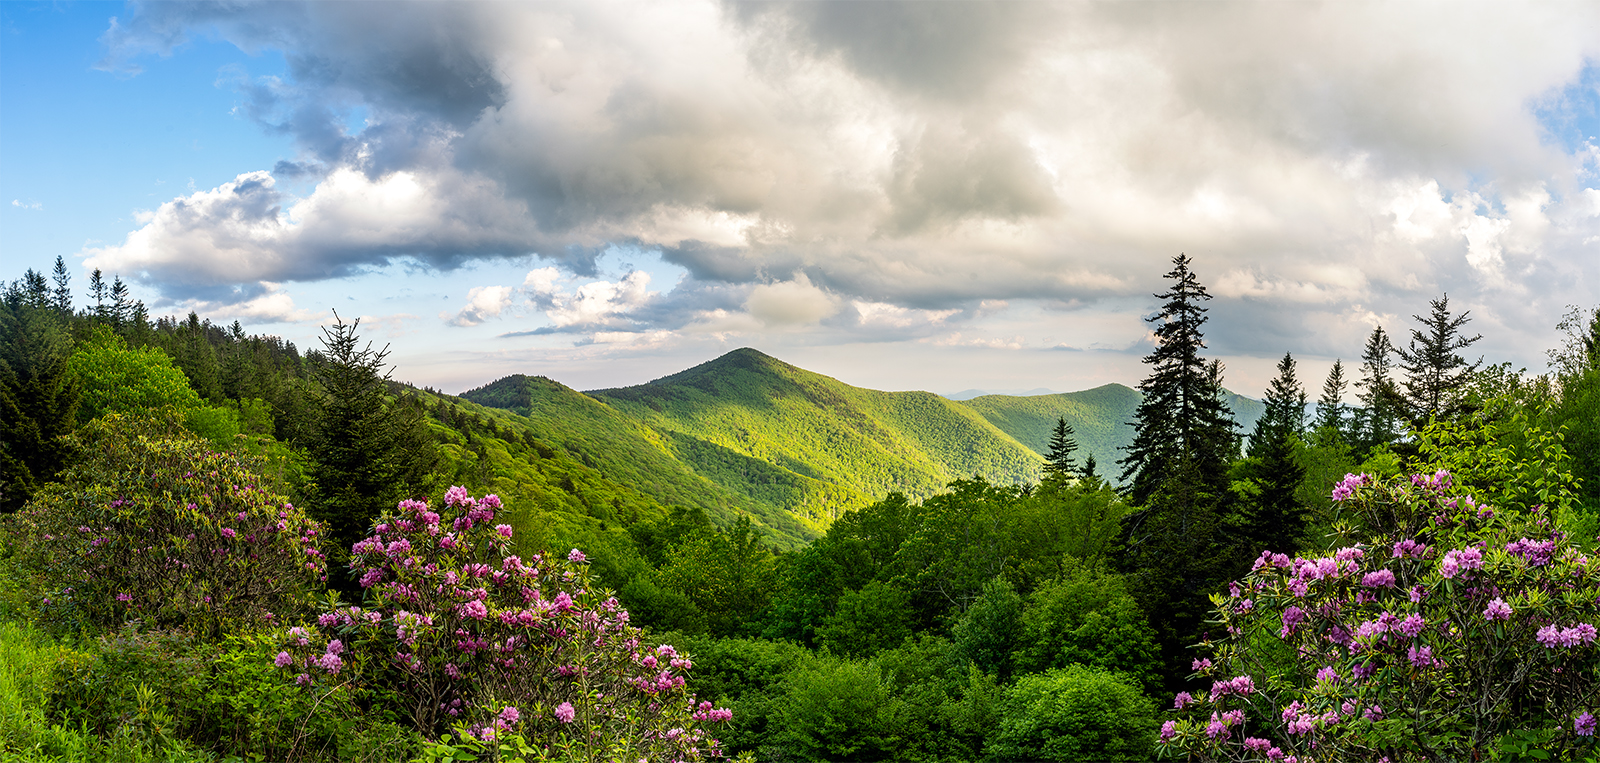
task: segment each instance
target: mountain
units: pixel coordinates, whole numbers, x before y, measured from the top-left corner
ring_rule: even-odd
[[[951,400],[964,401],[987,395],[1028,396],[1048,395],[1057,394],[1052,390],[1045,388],[1035,388],[1030,390],[992,390],[968,389],[960,392],[940,395]]]
[[[786,494],[774,494],[805,522],[821,530],[848,505],[832,502],[841,499],[868,502],[896,490],[918,498],[938,493],[950,480],[976,475],[1000,484],[1037,481],[1042,458],[962,404],[925,392],[885,392],[854,387],[745,348],[679,373],[641,385],[587,392],[650,427],[680,439],[679,456],[731,489],[752,494],[751,478],[804,477]],[[761,476],[703,461],[710,455],[722,459],[744,457],[783,470]],[[832,494],[817,494],[827,486]]]
[[[793,546],[819,534],[840,514],[898,491],[917,499],[934,495],[954,479],[977,476],[998,484],[1036,482],[1057,417],[1073,425],[1081,456],[1095,455],[1101,476],[1115,479],[1121,451],[1132,439],[1131,420],[1142,395],[1127,386],[1112,384],[1080,392],[1017,396],[986,394],[962,402],[926,392],[886,392],[855,387],[745,348],[643,385],[579,392],[545,377],[512,375],[459,396],[463,403],[552,446],[608,484],[626,485],[663,506],[698,506],[721,525],[746,515],[780,545]],[[1262,413],[1261,402],[1229,393],[1228,403],[1246,431]]]
[[[699,506],[722,525],[742,514],[747,515],[782,547],[807,541],[817,533],[796,521],[788,505],[745,491],[730,489],[704,473],[715,472],[716,456],[672,433],[655,430],[602,401],[544,377],[518,375],[504,377],[486,386],[462,393],[461,398],[486,408],[501,409],[498,415],[526,430],[528,434],[563,451],[615,483],[628,485],[665,505]],[[737,467],[754,474],[753,482],[774,469],[763,463],[739,463]],[[686,452],[696,453],[707,468],[699,471],[680,455]]]

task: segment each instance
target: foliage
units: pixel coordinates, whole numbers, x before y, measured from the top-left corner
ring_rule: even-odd
[[[1280,759],[1284,754],[1351,760],[1470,759],[1492,749],[1520,749],[1532,739],[1542,755],[1567,759],[1594,752],[1592,713],[1600,699],[1600,662],[1594,654],[1600,571],[1553,526],[1548,512],[1492,507],[1456,491],[1447,472],[1387,482],[1350,474],[1334,494],[1365,530],[1354,544],[1323,558],[1295,558],[1264,552],[1251,573],[1226,596],[1215,596],[1217,637],[1202,645],[1209,656],[1195,661],[1196,673],[1213,681],[1210,691],[1179,695],[1180,719],[1166,723],[1160,736],[1167,749],[1203,759]]]
[[[89,339],[80,345],[69,362],[69,368],[82,387],[82,400],[78,412],[79,422],[86,422],[107,413],[136,414],[171,407],[183,413],[203,405],[185,376],[165,353],[152,348],[131,349],[124,340],[104,327],[97,327]]]
[[[783,731],[779,743],[788,754],[805,761],[895,761],[905,741],[899,734],[901,701],[893,695],[892,686],[884,680],[880,670],[871,662],[819,657],[796,669],[785,680],[786,690],[781,703],[775,710],[776,722]]]
[[[995,578],[984,585],[982,593],[965,611],[952,629],[955,657],[962,665],[971,664],[985,673],[998,676],[1004,680],[1010,677],[1012,664],[1011,653],[1022,632],[1023,601],[1010,584],[1001,578]]]
[[[42,298],[26,298],[12,288],[0,300],[0,511],[16,511],[40,485],[54,478],[71,457],[70,449],[60,438],[72,429],[80,390],[67,366],[72,347],[60,315]]]
[[[1022,677],[1006,691],[999,728],[984,752],[999,761],[1082,761],[1136,761],[1149,760],[1156,726],[1154,705],[1133,683],[1118,673],[1079,664]]]
[[[1011,661],[1018,674],[1036,673],[1077,664],[1111,670],[1123,674],[1145,689],[1154,691],[1159,685],[1159,661],[1154,632],[1121,577],[1089,565],[1074,563],[1060,579],[1049,581],[1032,593],[1021,616],[1021,629]]]
[[[157,627],[181,626],[214,637],[243,628],[260,626],[311,604],[310,587],[325,574],[321,553],[315,548],[318,526],[282,498],[263,491],[250,463],[235,455],[218,453],[167,422],[133,420],[109,413],[79,431],[85,461],[66,472],[62,483],[46,487],[22,513],[22,555],[45,597],[41,612],[46,619],[59,624],[110,627],[135,619]]]
[[[374,533],[351,548],[352,565],[367,593],[367,607],[338,607],[319,616],[317,632],[291,628],[275,664],[297,674],[296,681],[322,690],[347,682],[392,686],[414,729],[434,739],[453,723],[465,724],[481,742],[507,731],[520,733],[540,748],[581,760],[717,756],[718,745],[697,726],[728,719],[729,713],[695,701],[684,689],[684,674],[693,664],[669,646],[647,650],[615,598],[593,587],[580,552],[573,550],[567,559],[508,555],[513,529],[507,524],[492,524],[501,505],[496,495],[474,500],[462,487],[448,490],[441,515],[420,501],[405,501],[375,524]]]
[[[682,594],[694,608],[699,617],[715,635],[757,635],[760,616],[769,605],[777,579],[774,555],[760,540],[751,523],[742,518],[726,531],[708,528],[696,533],[674,548],[670,557],[655,576],[655,583],[664,590]]]
[[[846,591],[838,599],[835,611],[827,617],[817,631],[818,646],[835,654],[853,657],[869,657],[881,651],[897,647],[914,633],[914,615],[908,593],[889,583],[873,580],[859,590]]]

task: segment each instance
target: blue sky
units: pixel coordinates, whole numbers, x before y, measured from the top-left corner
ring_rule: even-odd
[[[1385,3],[902,4],[682,2],[666,3],[0,3],[0,278],[67,258],[81,287],[91,267],[122,275],[156,314],[196,312],[310,346],[333,313],[362,319],[369,338],[390,344],[398,378],[455,392],[513,373],[544,374],[580,388],[640,383],[746,345],[854,384],[889,389],[1076,389],[1142,378],[1148,316],[1172,256],[1186,251],[1213,295],[1208,338],[1234,389],[1259,395],[1283,351],[1294,352],[1312,389],[1336,357],[1351,361],[1374,324],[1400,337],[1439,293],[1473,314],[1483,356],[1540,371],[1565,306],[1600,304],[1600,78],[1593,4]]]

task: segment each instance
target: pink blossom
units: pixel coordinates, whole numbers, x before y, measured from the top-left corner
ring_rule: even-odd
[[[1575,733],[1581,736],[1595,736],[1597,723],[1595,717],[1590,713],[1586,711],[1575,717],[1574,726]]]
[[[581,563],[586,561],[586,557],[579,549],[573,548],[569,553],[567,557],[569,561],[576,563]]]
[[[1489,602],[1483,614],[1486,619],[1491,621],[1498,620],[1505,620],[1510,618],[1513,612],[1512,608],[1501,598],[1497,597]]]
[[[1190,704],[1194,702],[1192,695],[1187,692],[1180,692],[1175,696],[1174,709],[1178,710],[1182,710]]]
[[[513,537],[513,529],[510,525],[500,524],[495,527],[496,532],[503,537],[508,538]]]
[[[1162,743],[1170,742],[1176,735],[1176,722],[1169,720],[1164,722],[1160,730],[1159,737],[1159,741]]]
[[[236,538],[237,532],[231,528],[225,527],[221,529],[221,534],[225,537],[231,539]]]
[[[275,656],[274,665],[280,668],[286,667],[292,663],[293,659],[287,651],[281,651]]]
[[[563,702],[554,709],[554,714],[557,719],[563,723],[572,723],[575,718],[576,713],[574,708],[570,702]]]

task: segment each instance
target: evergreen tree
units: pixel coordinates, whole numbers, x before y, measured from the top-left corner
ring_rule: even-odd
[[[1343,439],[1347,430],[1343,399],[1347,385],[1341,360],[1336,360],[1325,381],[1317,406],[1317,416],[1315,429],[1319,431],[1331,431]]]
[[[1177,686],[1189,672],[1187,647],[1197,639],[1209,610],[1209,595],[1237,572],[1237,555],[1223,532],[1223,516],[1229,509],[1228,464],[1238,453],[1237,427],[1222,399],[1222,364],[1202,359],[1205,289],[1189,269],[1190,259],[1180,254],[1167,276],[1173,283],[1159,298],[1165,300],[1161,313],[1148,320],[1155,325],[1156,349],[1144,359],[1153,369],[1139,387],[1145,396],[1136,412],[1134,439],[1123,460],[1125,480],[1132,476],[1130,495],[1144,507],[1127,515],[1122,528],[1123,549],[1118,560],[1150,622],[1158,628],[1166,680]]]
[[[1362,378],[1355,383],[1359,389],[1358,398],[1362,405],[1356,412],[1353,428],[1358,432],[1360,450],[1363,455],[1373,448],[1393,441],[1397,435],[1400,400],[1399,392],[1391,376],[1393,368],[1391,359],[1394,349],[1386,332],[1379,326],[1370,334],[1363,351]]]
[[[55,261],[53,272],[53,280],[56,286],[53,293],[56,310],[69,315],[73,312],[72,305],[72,297],[70,287],[70,275],[62,257],[58,255]]]
[[[67,368],[73,345],[53,300],[43,289],[41,277],[38,284],[26,278],[22,287],[14,283],[0,302],[0,511],[14,511],[26,501],[41,483],[52,479],[68,462],[72,450],[61,438],[73,429],[79,393],[78,387]],[[33,286],[41,286],[36,294]]]
[[[1082,471],[1081,481],[1087,489],[1093,490],[1099,488],[1102,479],[1097,472],[1097,462],[1092,453],[1086,456],[1084,467]]]
[[[1265,410],[1250,438],[1249,452],[1250,462],[1246,471],[1256,488],[1251,496],[1247,525],[1241,535],[1249,554],[1264,549],[1285,553],[1298,549],[1305,527],[1305,508],[1296,494],[1305,476],[1305,470],[1296,457],[1303,428],[1306,394],[1296,376],[1293,356],[1287,353],[1277,366],[1278,373],[1269,387],[1265,400]]]
[[[107,296],[107,286],[103,279],[102,271],[98,268],[91,272],[90,283],[90,295],[95,302],[94,315],[97,319],[105,319],[107,315],[107,309],[104,303]]]
[[[1044,469],[1048,476],[1060,479],[1068,479],[1076,475],[1076,466],[1072,453],[1078,449],[1078,445],[1073,437],[1074,430],[1063,418],[1058,418],[1058,422],[1053,431]]]
[[[336,324],[323,330],[324,351],[315,376],[321,388],[316,401],[316,428],[310,453],[314,518],[328,523],[335,564],[366,531],[374,517],[422,488],[434,463],[421,404],[400,404],[388,398],[388,372],[383,365],[389,349],[374,350],[370,342],[361,347],[357,333],[360,319],[347,325],[335,314]],[[351,580],[334,580],[343,590],[354,592]]]
[[[119,276],[114,277],[114,282],[109,292],[112,302],[109,316],[114,326],[120,329],[125,326],[132,316],[132,302],[129,296],[128,288]]]
[[[1407,376],[1403,386],[1403,397],[1412,425],[1420,429],[1431,419],[1452,417],[1464,411],[1463,394],[1483,359],[1469,364],[1458,352],[1481,339],[1481,335],[1466,338],[1460,330],[1470,319],[1470,310],[1453,317],[1448,306],[1448,294],[1430,302],[1431,310],[1428,317],[1412,316],[1422,325],[1422,329],[1413,329],[1407,348],[1396,350]]]
[[[1228,444],[1234,437],[1234,422],[1218,394],[1221,365],[1209,368],[1199,352],[1205,347],[1200,329],[1206,320],[1201,302],[1211,297],[1189,269],[1190,259],[1182,254],[1174,260],[1175,268],[1164,276],[1174,282],[1167,292],[1155,296],[1166,301],[1160,313],[1146,320],[1155,325],[1156,349],[1143,360],[1153,368],[1150,375],[1138,385],[1144,397],[1135,413],[1134,438],[1122,460],[1124,481],[1133,478],[1128,492],[1134,503],[1144,504],[1160,485],[1175,474],[1176,465],[1187,458],[1203,473],[1224,473],[1229,459]],[[1220,484],[1216,477],[1208,477],[1214,486]]]

